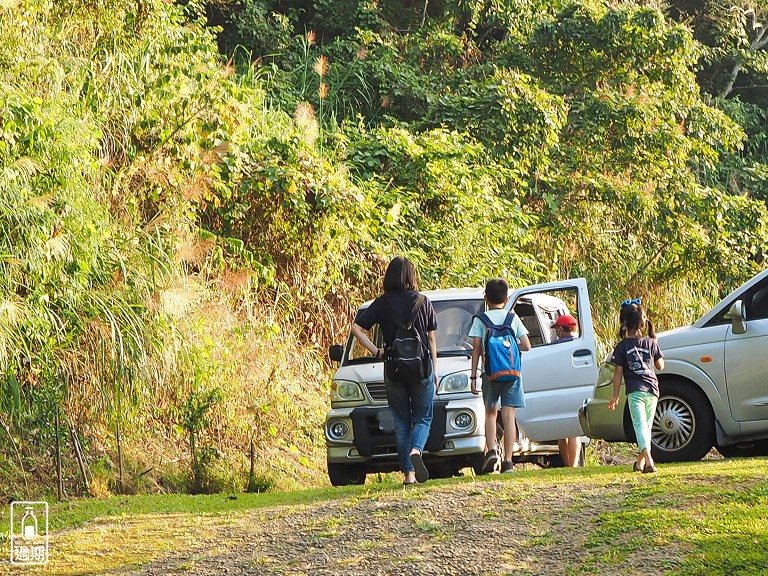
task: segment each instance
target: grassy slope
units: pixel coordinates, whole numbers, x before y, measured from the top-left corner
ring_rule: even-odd
[[[568,570],[575,574],[593,574],[620,569],[632,554],[662,553],[668,543],[685,554],[670,564],[669,574],[763,574],[768,552],[768,478],[765,459],[732,459],[663,466],[659,475],[650,476],[628,473],[628,466],[595,466],[577,470],[529,470],[507,477],[458,478],[431,482],[420,490],[445,493],[446,497],[461,484],[476,483],[478,491],[489,481],[509,483],[510,493],[526,495],[540,490],[574,494],[568,521],[578,518],[584,506],[600,510],[598,522],[584,526],[588,561]],[[53,551],[47,574],[97,573],[156,560],[167,551],[188,549],[215,524],[236,528],[246,510],[269,507],[298,507],[336,498],[352,501],[381,499],[403,488],[394,482],[339,489],[317,489],[283,493],[198,496],[144,496],[75,501],[51,506]],[[85,523],[103,528],[86,532],[70,529]],[[598,501],[584,497],[596,489],[601,496]],[[10,566],[0,565],[0,574],[5,573]],[[556,533],[540,537],[557,538]],[[6,510],[2,521],[8,522]]]

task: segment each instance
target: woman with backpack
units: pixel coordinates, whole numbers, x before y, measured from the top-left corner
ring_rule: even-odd
[[[389,264],[383,280],[383,293],[358,315],[351,329],[353,335],[373,356],[384,360],[384,381],[388,402],[393,418],[396,445],[400,467],[404,475],[404,486],[426,481],[430,476],[421,457],[430,432],[433,412],[433,399],[437,384],[437,352],[435,334],[437,327],[436,314],[430,301],[419,292],[418,282],[413,264],[405,257],[396,257]],[[380,329],[384,346],[379,350],[365,333],[377,324]]]

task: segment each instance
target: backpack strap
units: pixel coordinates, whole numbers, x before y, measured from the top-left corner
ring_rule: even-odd
[[[420,293],[417,299],[412,310],[407,329],[411,329],[414,324],[419,311],[421,308],[425,300],[425,296]]]
[[[515,313],[511,310],[509,310],[502,325],[503,327],[510,328],[512,327],[512,323],[514,319],[515,315]]]
[[[486,313],[474,315],[474,317],[479,319],[487,328],[491,328],[499,330],[512,327],[512,323],[515,316],[514,312],[510,310],[502,323],[503,324],[498,325],[493,323],[487,315]]]
[[[426,298],[423,294],[419,294],[409,317],[408,323],[407,325],[399,321],[396,317],[395,312],[391,304],[388,304],[389,311],[392,315],[392,320],[399,329],[410,330],[414,324],[419,311],[423,304]]]

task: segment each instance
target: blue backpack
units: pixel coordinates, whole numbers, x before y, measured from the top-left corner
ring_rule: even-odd
[[[500,382],[516,383],[520,380],[521,372],[521,356],[516,337],[512,327],[512,322],[515,315],[512,311],[509,311],[502,325],[493,324],[487,315],[483,313],[475,316],[487,327],[485,339],[485,371],[489,381]]]

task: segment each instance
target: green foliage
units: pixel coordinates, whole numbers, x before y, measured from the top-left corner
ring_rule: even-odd
[[[205,429],[210,422],[209,412],[211,408],[221,401],[221,391],[217,388],[212,390],[194,390],[191,392],[182,406],[181,413],[181,423],[187,432],[193,435]]]
[[[91,307],[91,299],[111,281],[117,256],[105,208],[90,188],[97,175],[97,164],[91,153],[98,133],[93,126],[72,116],[66,99],[48,101],[38,97],[30,98],[10,88],[0,96],[0,115],[3,119],[4,144],[0,149],[0,186],[3,191],[0,205],[0,251],[3,255],[0,288],[3,312],[0,369],[11,389],[16,424],[20,424],[19,411],[32,415],[39,399],[51,393],[54,405],[63,399],[62,389],[73,366],[73,356],[78,346],[77,340],[88,322],[100,318],[100,311]],[[41,403],[47,411],[52,404]],[[20,389],[19,382],[29,384]]]
[[[202,435],[210,424],[210,410],[221,401],[221,391],[217,388],[209,390],[197,389],[191,391],[181,408],[181,423],[189,435],[192,469],[191,494],[218,492],[217,486],[213,485],[210,471],[212,466],[219,457],[218,450],[210,443],[199,444]]]
[[[474,134],[508,168],[507,175],[512,178],[516,186],[525,186],[530,182],[531,176],[543,174],[548,168],[550,154],[557,146],[568,115],[565,100],[542,89],[533,78],[523,73],[510,70],[495,70],[492,76],[486,79],[459,84],[455,92],[440,97],[430,112],[429,124],[446,124]]]
[[[478,285],[490,275],[504,273],[512,280],[535,277],[538,266],[527,257],[521,245],[526,242],[527,228],[536,221],[521,208],[519,196],[507,187],[512,177],[502,178],[509,171],[486,154],[485,148],[466,135],[438,129],[415,136],[402,128],[378,130],[365,134],[350,147],[350,163],[365,183],[364,189],[371,190],[374,207],[366,225],[383,245],[392,245],[418,262],[422,277],[428,286],[463,285]],[[485,222],[485,226],[477,227],[476,222]]]
[[[698,54],[690,36],[682,27],[668,25],[659,11],[645,8],[598,9],[575,5],[538,30],[529,49],[541,81],[551,90],[562,92],[569,106],[568,121],[552,164],[561,168],[545,175],[537,187],[544,215],[552,233],[565,239],[562,251],[551,256],[560,267],[592,276],[588,269],[598,270],[599,284],[615,286],[614,300],[627,292],[642,293],[652,287],[700,274],[707,262],[719,261],[718,277],[732,283],[746,270],[754,271],[766,222],[760,205],[743,198],[735,198],[700,181],[693,167],[714,168],[722,151],[734,151],[742,142],[745,134],[728,117],[700,100],[691,69]],[[615,254],[633,254],[631,259],[617,266]],[[739,257],[734,254],[734,246],[740,246]]]
[[[245,46],[250,53],[255,57],[274,59],[279,59],[287,50],[294,32],[294,22],[301,12],[295,10],[288,10],[288,14],[273,2],[262,0],[245,0],[223,7],[221,16],[225,21],[227,33],[222,35],[224,54],[234,54],[239,46]]]
[[[748,12],[741,10],[731,23],[715,4],[675,2],[671,12],[632,2],[510,0],[371,3],[356,0],[187,2],[109,0],[96,2],[26,0],[0,3],[0,392],[0,446],[20,464],[49,455],[55,411],[113,451],[112,434],[126,434],[127,452],[143,431],[191,457],[195,491],[238,483],[240,462],[252,439],[283,476],[259,462],[252,478],[262,488],[302,483],[321,467],[321,425],[328,368],[321,361],[326,345],[345,331],[358,301],[377,292],[382,270],[393,254],[406,254],[416,262],[425,287],[481,285],[488,276],[504,275],[514,284],[583,274],[589,279],[600,336],[613,338],[614,303],[628,296],[646,296],[660,325],[689,322],[707,303],[763,266],[768,172],[765,104],[744,88],[763,81],[764,55]],[[720,95],[729,84],[712,70],[738,64],[732,99],[710,98],[698,86]],[[669,20],[695,14],[690,27]],[[296,386],[314,383],[301,402]]]
[[[702,170],[709,184],[724,190],[733,195],[742,195],[764,202],[768,202],[768,132],[765,127],[768,126],[768,110],[753,104],[734,99],[730,100],[717,100],[717,104],[727,115],[744,128],[746,135],[743,148],[736,151],[721,151],[722,161],[706,170]]]
[[[538,74],[567,91],[603,86],[607,83],[612,86],[631,85],[641,78],[651,82],[660,82],[675,87],[680,95],[689,93],[694,84],[690,68],[695,61],[696,55],[690,34],[682,27],[668,26],[660,10],[653,8],[639,8],[629,5],[611,9],[601,6],[575,3],[536,30],[533,39]]]

